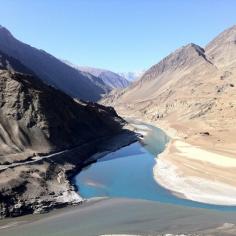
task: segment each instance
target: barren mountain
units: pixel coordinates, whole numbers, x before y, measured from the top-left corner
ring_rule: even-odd
[[[44,152],[53,151],[81,144],[95,138],[101,137],[110,133],[114,130],[119,129],[121,120],[116,115],[112,109],[103,107],[96,104],[83,102],[76,102],[71,98],[65,94],[57,90],[42,83],[36,76],[29,74],[23,74],[15,71],[27,72],[26,68],[18,62],[2,53],[1,56],[1,75],[0,79],[1,87],[1,104],[1,155],[21,153],[29,149],[38,152]],[[6,70],[6,66],[11,69]]]
[[[122,130],[124,122],[116,113],[113,108],[100,105],[93,103],[87,103],[79,100],[75,101],[71,97],[60,91],[43,83],[37,76],[18,61],[0,52],[0,108],[0,200],[0,217],[13,216],[47,210],[59,205],[61,206],[82,200],[75,192],[69,181],[70,175],[78,171],[91,156],[97,152],[111,149],[111,142],[108,147],[104,144],[111,140],[117,135],[123,135],[128,134]],[[130,138],[123,137],[124,143],[115,141],[117,147],[131,141]]]
[[[144,115],[151,120],[167,120],[173,123],[195,122],[202,121],[207,129],[218,130],[223,126],[233,126],[236,106],[235,105],[235,87],[236,49],[235,39],[236,37],[236,27],[232,27],[221,34],[204,48],[194,44],[189,44],[177,50],[149,69],[141,78],[126,89],[118,93],[114,93],[106,97],[103,102],[107,104],[113,105],[123,111],[129,111],[130,114]]]
[[[6,54],[17,59],[28,68],[33,71],[36,75],[46,83],[55,87],[63,91],[69,95],[73,97],[91,101],[97,101],[101,96],[107,92],[105,88],[105,84],[101,79],[94,76],[90,74],[85,72],[81,72],[76,69],[69,66],[53,56],[42,50],[37,49],[18,40],[4,27],[0,26],[0,50]]]
[[[217,178],[214,176],[223,174],[225,178],[217,177],[218,182],[236,186],[234,171],[229,171],[222,166],[217,168],[211,163],[207,165],[209,161],[205,151],[202,158],[206,158],[204,162],[197,159],[190,163],[189,156],[193,157],[192,153],[188,155],[187,152],[180,154],[178,150],[183,150],[177,140],[181,140],[185,143],[228,156],[235,158],[236,154],[236,127],[235,129],[236,118],[236,25],[222,33],[218,36],[204,48],[194,44],[189,44],[177,50],[149,69],[141,78],[126,89],[109,95],[103,101],[103,103],[112,105],[118,110],[120,114],[127,115],[136,116],[154,123],[162,127],[168,132],[172,133],[173,139],[168,150],[169,154],[160,158],[159,163],[166,162],[165,167],[167,177],[171,162],[181,176],[187,176],[186,181],[190,181],[190,176],[198,176],[203,177],[207,180]],[[174,187],[173,180],[167,181],[168,178],[156,174],[157,178],[163,180],[164,185],[174,191],[184,195],[184,190],[174,189],[182,185],[176,183]],[[197,179],[191,186],[195,186],[195,192],[202,187]],[[220,187],[214,188],[212,183],[213,195],[217,196]],[[218,199],[225,199],[222,194]],[[200,158],[201,154],[193,156]],[[194,200],[200,199],[195,196]],[[214,199],[210,193],[210,198]],[[156,173],[160,173],[159,169]]]

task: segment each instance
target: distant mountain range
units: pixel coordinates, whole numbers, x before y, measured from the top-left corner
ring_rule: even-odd
[[[109,92],[114,89],[120,89],[128,87],[131,83],[130,81],[129,81],[124,77],[118,74],[108,70],[95,68],[89,67],[84,67],[75,65],[70,62],[64,60],[65,63],[74,68],[78,70],[83,72],[88,73],[102,80],[106,86],[105,90]]]
[[[133,72],[129,72],[119,73],[119,75],[127,79],[127,80],[132,82],[138,80],[145,72],[145,70],[140,70],[142,71]]]
[[[95,101],[99,100],[103,95],[110,91],[117,86],[125,86],[129,83],[124,79],[117,75],[116,77],[112,72],[106,73],[102,77],[97,77],[88,72],[78,70],[78,68],[74,68],[70,66],[58,59],[53,56],[42,50],[37,49],[18,40],[4,27],[0,26],[0,50],[8,55],[18,59],[21,63],[25,65],[37,75],[41,79],[45,82],[65,92],[69,95],[75,98],[79,98],[84,100]],[[119,82],[116,82],[115,79],[119,79]]]

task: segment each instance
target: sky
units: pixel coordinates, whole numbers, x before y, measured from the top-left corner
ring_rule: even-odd
[[[0,0],[0,25],[8,28],[15,37],[24,42],[33,46],[44,50],[59,58],[68,60],[77,65],[94,67],[107,69],[117,72],[141,71],[148,68],[159,61],[173,51],[182,46],[191,42],[195,43],[203,47],[219,33],[225,29],[236,24],[236,0]]]

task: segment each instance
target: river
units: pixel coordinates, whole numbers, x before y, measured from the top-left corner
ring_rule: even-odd
[[[155,159],[164,149],[169,140],[168,136],[160,129],[151,125],[136,121],[130,120],[131,124],[136,128],[138,132],[145,134],[141,141],[129,145],[107,155],[100,159],[96,162],[85,168],[73,179],[78,188],[81,196],[88,199],[98,197],[119,197],[135,199],[141,199],[194,207],[223,210],[236,210],[236,207],[228,206],[221,206],[201,203],[180,198],[176,196],[169,191],[165,189],[156,182],[153,177],[153,168],[156,163]]]
[[[133,123],[139,132],[145,134],[141,141],[129,145],[107,155],[82,170],[74,179],[74,183],[78,186],[80,195],[90,200],[80,206],[70,207],[54,211],[44,215],[19,217],[14,219],[8,219],[0,221],[0,235],[9,236],[62,236],[66,235],[71,236],[81,235],[86,236],[93,236],[107,234],[127,234],[150,235],[163,235],[171,233],[176,234],[183,233],[202,232],[202,230],[213,229],[217,232],[221,230],[227,230],[227,227],[235,227],[236,221],[236,214],[235,207],[228,207],[203,204],[179,198],[156,183],[153,177],[153,168],[156,156],[164,150],[165,146],[169,139],[163,131],[153,126],[138,122]],[[98,200],[98,196],[107,198]],[[226,229],[220,226],[226,225]]]

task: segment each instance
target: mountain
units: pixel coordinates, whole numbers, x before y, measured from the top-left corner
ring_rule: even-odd
[[[127,79],[120,75],[111,71],[107,70],[89,67],[87,67],[77,66],[67,61],[66,62],[66,63],[74,68],[78,69],[80,71],[88,73],[96,77],[101,79],[105,85],[104,91],[105,89],[108,93],[109,92],[114,89],[122,89],[127,87],[131,84],[130,83]]]
[[[53,56],[42,50],[37,49],[18,40],[4,27],[0,26],[0,50],[6,54],[17,59],[28,68],[33,71],[36,75],[46,83],[55,87],[63,91],[69,95],[75,98],[79,98],[84,100],[95,101],[99,100],[103,94],[107,93],[106,86],[101,79],[84,72],[81,72],[76,69],[69,66]]]
[[[105,147],[105,142],[112,141],[113,137],[123,134],[123,127],[125,123],[116,113],[113,108],[100,105],[90,102],[75,100],[63,92],[45,84],[29,69],[27,68],[17,60],[1,52],[0,53],[0,94],[1,98],[0,103],[0,181],[0,217],[13,216],[36,212],[43,212],[55,207],[79,202],[81,200],[70,183],[71,176],[83,167],[85,161],[97,152],[107,151],[111,149],[111,144]],[[126,138],[126,141],[122,143],[119,139],[114,142],[117,148],[121,145],[127,145],[130,140]],[[121,140],[125,141],[125,136]]]
[[[235,86],[234,76],[236,68],[236,45],[235,41],[236,35],[236,27],[234,26],[221,34],[204,48],[192,43],[185,46],[177,50],[146,71],[142,77],[125,90],[109,95],[104,99],[104,103],[112,105],[123,110],[130,108],[126,111],[136,114],[143,114],[152,120],[157,120],[161,118],[177,123],[180,121],[185,122],[199,120],[208,120],[208,125],[220,126],[220,120],[213,119],[214,115],[223,109],[225,118],[234,119],[235,106],[233,106],[235,97]]]
[[[145,70],[140,70],[142,71],[133,72],[119,73],[119,75],[127,79],[127,80],[132,82],[138,80],[145,72]]]
[[[95,138],[101,137],[110,133],[112,129],[116,130],[115,127],[119,128],[119,122],[115,122],[116,114],[107,108],[96,104],[81,102],[76,102],[71,98],[62,92],[41,82],[35,75],[30,75],[31,72],[18,61],[9,57],[5,54],[1,53],[0,62],[0,66],[1,72],[0,76],[1,90],[0,89],[1,99],[0,103],[1,109],[1,132],[0,136],[1,146],[0,155],[5,156],[18,153],[22,153],[31,151],[36,152],[48,152],[67,148],[70,146],[76,146]],[[19,71],[24,73],[18,73]]]
[[[150,114],[149,108],[151,103],[152,104],[158,105],[158,111],[154,110],[157,116],[165,116],[171,112],[172,106],[166,109],[166,103],[171,99],[175,99],[180,96],[188,96],[192,95],[192,91],[189,87],[189,82],[191,86],[195,88],[194,80],[189,78],[189,73],[200,73],[203,68],[208,71],[211,70],[214,74],[215,67],[207,58],[204,53],[204,49],[194,44],[189,44],[172,53],[157,64],[148,69],[140,79],[136,81],[128,88],[115,94],[120,99],[114,99],[114,105],[118,106],[121,105],[134,106],[135,111],[145,110],[146,114]],[[113,97],[108,95],[106,99],[109,104],[109,99],[113,99]],[[155,117],[155,114],[150,113]],[[198,77],[195,79],[202,79]]]
[[[102,103],[114,106],[119,114],[135,117],[155,124],[164,129],[172,138],[167,149],[158,159],[154,172],[157,182],[180,196],[186,197],[192,200],[218,204],[231,204],[231,199],[234,205],[236,196],[226,195],[235,189],[236,179],[235,165],[234,161],[236,156],[236,125],[236,26],[233,26],[220,34],[204,48],[192,43],[178,49],[147,70],[140,79],[124,90],[111,93],[104,98]]]

